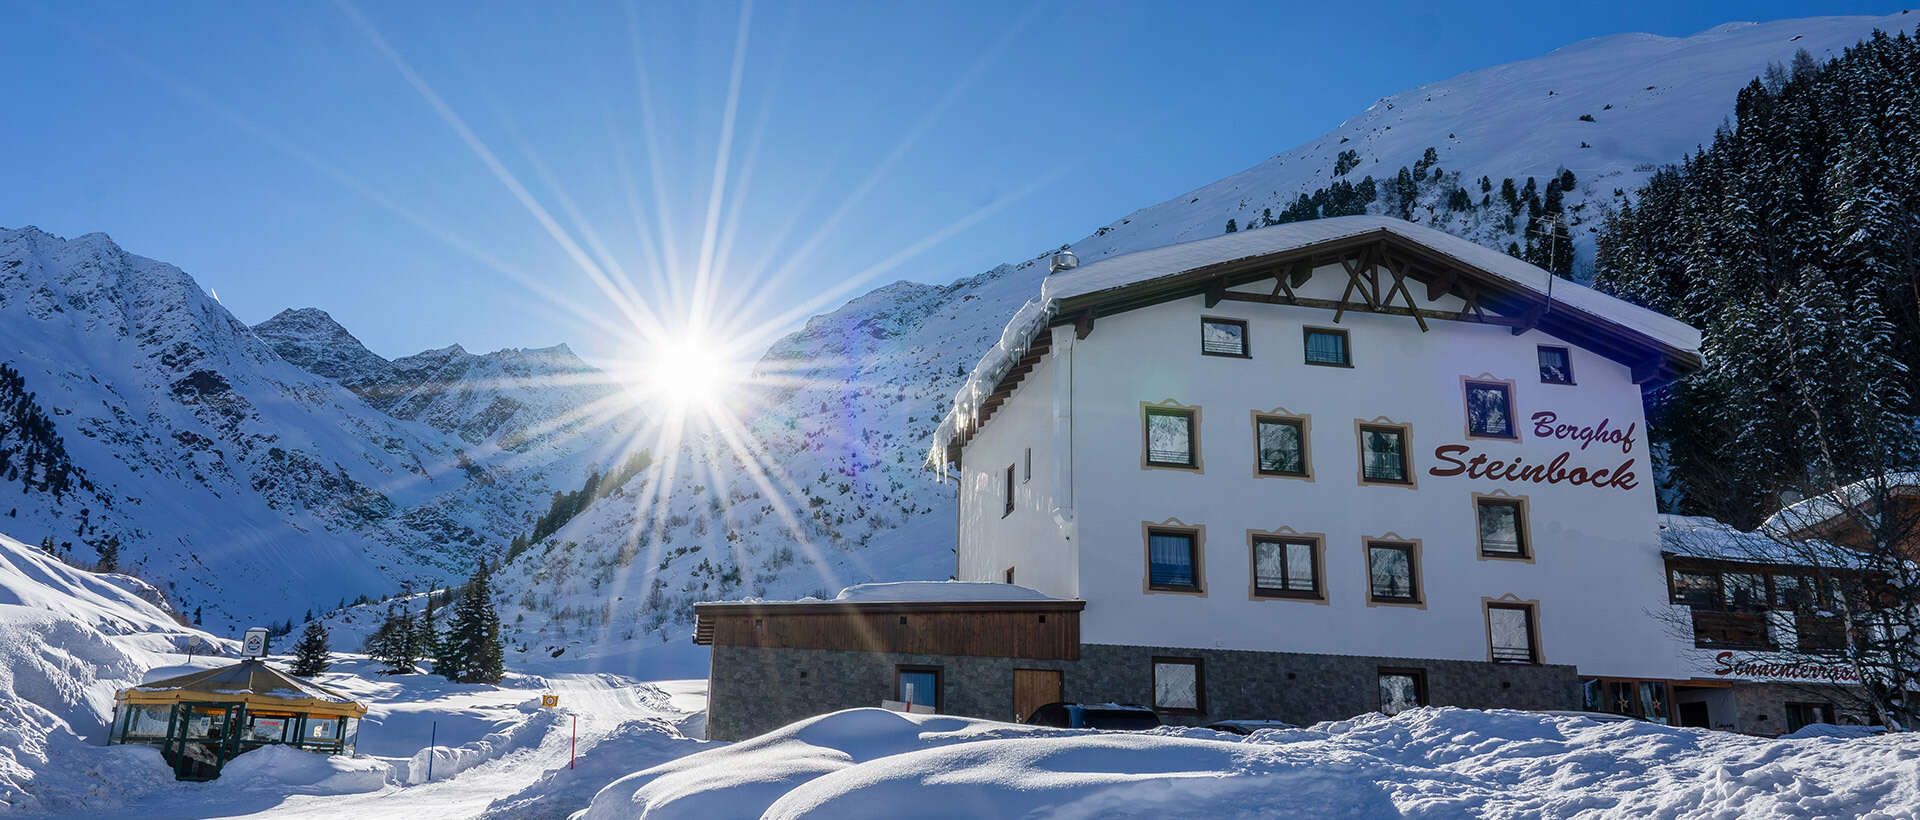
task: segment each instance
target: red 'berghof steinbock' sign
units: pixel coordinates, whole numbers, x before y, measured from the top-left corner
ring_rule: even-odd
[[[1531,463],[1521,457],[1500,458],[1474,452],[1470,444],[1443,444],[1434,449],[1434,458],[1441,464],[1428,469],[1429,474],[1438,477],[1465,476],[1472,479],[1555,485],[1563,484],[1630,491],[1637,487],[1636,458],[1629,457],[1613,467],[1568,466],[1575,454],[1573,450],[1562,452],[1545,462]],[[1636,440],[1637,423],[1631,423],[1624,428],[1615,427],[1607,417],[1592,425],[1562,424],[1555,412],[1542,411],[1532,414],[1534,438],[1578,442],[1580,452],[1596,444],[1618,446],[1624,454],[1631,454]]]

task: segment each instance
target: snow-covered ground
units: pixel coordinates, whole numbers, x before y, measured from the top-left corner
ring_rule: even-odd
[[[156,590],[133,577],[78,570],[18,541],[0,535],[0,815],[78,818],[256,816],[474,817],[498,801],[511,804],[498,817],[562,816],[583,806],[607,781],[702,746],[705,681],[642,684],[621,676],[542,668],[542,674],[513,673],[499,686],[451,683],[434,674],[384,675],[366,658],[345,653],[317,681],[368,704],[356,757],[330,757],[273,747],[238,756],[212,783],[178,783],[154,747],[105,745],[115,692],[131,685],[234,662],[238,644],[179,624]],[[575,747],[590,761],[576,770],[565,767]],[[558,708],[540,708],[540,695],[558,694]]]
[[[610,675],[511,676],[500,686],[450,684],[434,675],[380,676],[365,660],[351,660],[344,671],[322,675],[322,682],[363,697],[371,709],[360,735],[360,757],[330,758],[284,749],[271,758],[254,751],[236,758],[217,780],[204,783],[160,782],[147,785],[135,798],[71,813],[72,817],[121,818],[258,817],[293,818],[373,818],[564,817],[584,807],[598,789],[628,772],[701,749],[706,742],[687,736],[703,728],[704,681],[645,684]],[[540,709],[538,697],[546,692],[559,695],[559,707]],[[581,762],[568,769],[569,756],[577,748]],[[437,745],[429,745],[437,723]],[[425,765],[433,759],[432,781]]]
[[[1522,712],[1427,708],[1391,717],[1372,715],[1300,729],[1266,730],[1243,737],[1193,728],[1121,733],[1036,728],[982,720],[855,709],[811,719],[753,739],[691,755],[617,781],[598,794],[586,818],[818,817],[839,820],[890,817],[1381,817],[1416,816],[1571,817],[1913,817],[1920,809],[1920,735],[1770,740],[1703,730]]]

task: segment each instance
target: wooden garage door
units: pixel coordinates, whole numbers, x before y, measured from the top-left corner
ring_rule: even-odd
[[[1013,674],[1013,711],[1015,721],[1023,721],[1041,706],[1062,700],[1062,673],[1058,670],[1034,669],[1014,669]]]

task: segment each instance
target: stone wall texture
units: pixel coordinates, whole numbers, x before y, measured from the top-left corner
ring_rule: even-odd
[[[715,645],[712,654],[708,737],[724,741],[751,737],[803,718],[847,708],[876,706],[895,697],[896,669],[901,666],[929,666],[942,668],[942,713],[1013,721],[1013,669],[1061,669],[1065,701],[1152,704],[1152,664],[1155,657],[1199,658],[1203,664],[1205,711],[1197,715],[1162,715],[1167,722],[1194,725],[1222,719],[1270,719],[1302,724],[1349,717],[1379,708],[1377,673],[1383,667],[1423,669],[1430,704],[1477,708],[1578,709],[1578,677],[1573,667],[1500,664],[1467,661],[1085,644],[1079,661],[1046,661],[1008,658],[745,647]]]
[[[1875,723],[1870,716],[1853,707],[1861,701],[1845,687],[1832,684],[1776,682],[1743,682],[1735,685],[1732,689],[1737,715],[1736,729],[1743,733],[1767,736],[1776,736],[1790,731],[1787,703],[1831,703],[1835,708],[1835,719],[1841,723],[1866,725]]]

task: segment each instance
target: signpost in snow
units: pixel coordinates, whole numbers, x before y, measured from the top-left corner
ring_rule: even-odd
[[[434,749],[437,745],[437,720],[432,722],[430,729],[430,743],[428,751],[428,761],[427,782],[431,783],[432,779],[433,765],[436,754]]]
[[[543,694],[541,697],[541,706],[544,708],[550,708],[557,707],[559,702],[559,698],[557,694]]]
[[[249,658],[263,658],[267,649],[269,630],[265,628],[256,627],[248,629],[244,634],[243,649],[243,656]]]

